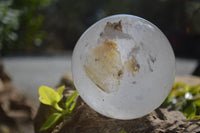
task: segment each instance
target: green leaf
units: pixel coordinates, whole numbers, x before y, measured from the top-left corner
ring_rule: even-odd
[[[196,117],[195,115],[193,119],[196,120],[200,120],[200,115],[196,115]]]
[[[41,86],[39,89],[39,93],[40,97],[39,99],[41,103],[52,106],[59,111],[63,111],[63,109],[59,107],[58,103],[61,99],[62,98],[59,94],[58,92],[57,92],[53,89],[46,86]]]
[[[187,85],[189,84],[179,83],[174,83],[173,86],[172,90],[168,96],[165,101],[162,105],[162,107],[167,107],[174,110],[178,110],[182,112],[187,118],[188,119],[199,119],[200,109],[200,85],[193,86]],[[193,96],[192,98],[188,98],[187,93]]]
[[[196,101],[194,102],[196,106],[200,107],[200,99],[196,99],[198,100],[194,100]]]
[[[183,111],[183,113],[187,118],[188,119],[192,119],[196,114],[196,106],[193,102],[187,106]]]
[[[72,112],[77,102],[78,101],[74,101],[72,105],[71,105],[69,109],[70,113]]]
[[[69,108],[73,101],[76,97],[78,95],[78,91],[76,90],[73,94],[68,97],[66,101],[66,109],[70,109]]]
[[[53,89],[46,86],[42,86],[39,88],[39,92],[40,98],[39,99],[41,103],[48,105],[53,105],[59,102],[61,99],[60,95],[54,90]]]
[[[190,91],[190,87],[191,88],[189,85],[185,85],[184,89],[185,93]]]
[[[61,98],[63,96],[63,92],[65,88],[64,84],[63,86],[59,87],[57,90],[57,92],[60,96]]]
[[[121,131],[119,132],[121,133],[127,133],[127,132],[123,130]]]
[[[50,128],[55,124],[56,124],[56,123],[62,116],[62,114],[60,113],[53,113],[53,114],[49,116],[47,120],[45,122],[40,129],[40,131],[42,131],[46,130]]]
[[[197,95],[200,94],[200,85],[195,86],[191,87],[190,91],[193,95]]]

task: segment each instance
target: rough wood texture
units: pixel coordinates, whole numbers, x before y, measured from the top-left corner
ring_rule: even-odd
[[[186,120],[185,116],[180,112],[178,111],[170,111],[166,109],[157,109],[148,115],[141,118],[136,119],[132,120],[118,120],[105,117],[99,114],[92,109],[86,104],[84,103],[80,97],[79,97],[77,105],[71,115],[66,117],[63,121],[56,125],[54,128],[47,131],[41,133],[98,133],[119,133],[123,130],[127,132],[128,133],[166,133],[164,132],[171,133],[178,133],[176,132],[185,133],[193,133],[200,132],[200,120]],[[48,107],[41,105],[36,118],[35,119],[35,131],[36,133],[40,133],[39,129],[42,125],[47,117],[49,117],[45,114],[50,114],[54,112],[53,110],[48,108]],[[65,94],[69,95],[69,88],[67,88],[66,87]]]
[[[200,120],[194,120],[190,121],[185,118],[181,112],[177,111],[170,111],[166,109],[157,109],[148,115],[141,118],[136,119],[132,120],[118,120],[105,117],[99,114],[92,109],[87,105],[79,98],[78,103],[75,109],[71,115],[66,117],[62,122],[54,127],[54,128],[47,131],[41,132],[44,133],[99,133],[119,133],[123,130],[127,132],[128,133],[163,133],[167,132],[174,133],[180,132],[181,133],[191,133],[200,132]],[[44,122],[47,117],[46,114],[50,111],[46,107],[42,105],[35,120],[35,131],[36,133],[40,133],[39,129]],[[52,109],[50,112],[52,113]]]
[[[121,120],[111,119],[103,116],[97,113],[92,109],[85,104],[83,102],[82,104],[78,106],[74,112],[64,123],[59,132],[60,133],[121,133],[119,132],[123,130],[129,133],[147,133],[154,132],[152,133],[173,132],[200,132],[200,121],[187,121],[183,114],[178,111],[169,111],[166,109],[158,109],[154,111],[148,115],[141,118],[136,119],[132,120]]]

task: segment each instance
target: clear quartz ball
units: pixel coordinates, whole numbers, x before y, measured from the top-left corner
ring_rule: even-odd
[[[163,33],[154,25],[148,21],[139,17],[128,15],[114,15],[100,20],[85,31],[78,41],[73,52],[72,61],[72,73],[75,85],[82,99],[92,108],[96,111],[105,116],[117,119],[122,119],[126,120],[141,117],[151,112],[163,102],[169,93],[173,84],[175,75],[175,59],[174,54],[169,42]]]

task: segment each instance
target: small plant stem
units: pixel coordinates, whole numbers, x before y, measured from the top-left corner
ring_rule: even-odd
[[[65,111],[56,103],[54,106],[54,108],[60,112],[61,112]]]

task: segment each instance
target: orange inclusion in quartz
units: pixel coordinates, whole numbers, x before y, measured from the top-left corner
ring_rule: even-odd
[[[125,62],[125,67],[128,73],[132,73],[133,77],[134,76],[134,72],[139,72],[139,70],[136,66],[136,62],[135,59],[131,59]]]
[[[120,53],[117,48],[117,43],[108,40],[110,39],[106,38],[103,43],[99,44],[97,47],[92,50],[91,55],[91,59],[88,63],[84,65],[84,70],[85,68],[86,73],[91,80],[97,85],[97,87],[104,91],[108,93],[118,90],[117,86],[120,85],[120,78],[122,77],[123,73],[123,66],[121,62],[121,58]]]

